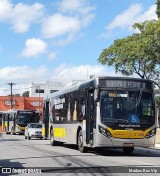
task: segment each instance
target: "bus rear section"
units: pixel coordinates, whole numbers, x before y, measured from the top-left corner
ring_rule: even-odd
[[[154,92],[152,82],[148,80],[132,78],[102,77],[97,77],[85,83],[74,86],[71,88],[67,88],[62,91],[56,92],[44,102],[49,104],[44,107],[44,118],[45,124],[43,121],[44,129],[44,135],[47,131],[47,135],[51,140],[52,145],[57,141],[76,144],[81,152],[83,152],[89,147],[93,148],[100,147],[104,147],[123,148],[124,152],[130,153],[134,151],[134,147],[153,147],[155,144],[156,124],[155,103]]]

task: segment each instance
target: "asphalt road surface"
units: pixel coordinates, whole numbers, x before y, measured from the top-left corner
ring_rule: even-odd
[[[132,154],[128,156],[124,154],[121,149],[108,149],[90,150],[86,153],[80,153],[75,146],[62,144],[57,146],[50,146],[50,141],[48,140],[33,139],[31,140],[24,139],[24,135],[10,135],[2,134],[0,137],[0,166],[2,171],[3,169],[3,174],[0,175],[15,175],[18,173],[21,175],[69,175],[67,176],[74,175],[131,175],[160,175],[160,150],[156,149],[152,149],[136,148]]]

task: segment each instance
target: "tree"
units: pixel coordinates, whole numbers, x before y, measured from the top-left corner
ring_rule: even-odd
[[[147,79],[152,79],[156,85],[160,87],[160,33],[160,20],[154,21],[156,20],[151,20],[153,21],[146,21],[142,23],[135,23],[133,27],[139,31],[139,32],[135,33],[131,36],[126,37],[122,39],[119,39],[115,40],[113,44],[108,48],[104,49],[100,55],[98,60],[101,64],[105,65],[112,66],[114,67],[116,72],[119,72],[126,76],[133,75],[135,72],[139,77]]]
[[[29,97],[29,91],[25,91],[22,95],[24,97]]]
[[[157,0],[156,4],[157,6],[156,13],[159,19],[160,17],[160,0]]]

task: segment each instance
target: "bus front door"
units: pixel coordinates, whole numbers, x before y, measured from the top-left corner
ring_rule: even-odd
[[[44,120],[45,126],[45,138],[47,139],[49,136],[49,101],[46,101],[48,102],[44,102],[46,103],[45,106],[45,122]]]
[[[9,117],[11,115],[7,114],[6,113],[5,119],[6,125],[5,123],[6,130],[6,134],[9,134],[9,126],[10,128]]]
[[[94,116],[94,92],[93,90],[89,90],[87,94],[87,107],[86,109],[87,113],[86,120],[86,144],[93,144],[93,132]]]
[[[5,125],[6,117],[5,116],[7,115],[3,114],[2,119],[2,130],[5,131]]]

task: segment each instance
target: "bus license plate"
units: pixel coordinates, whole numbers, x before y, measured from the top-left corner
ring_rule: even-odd
[[[134,147],[134,144],[132,143],[124,143],[123,146],[126,147]]]

